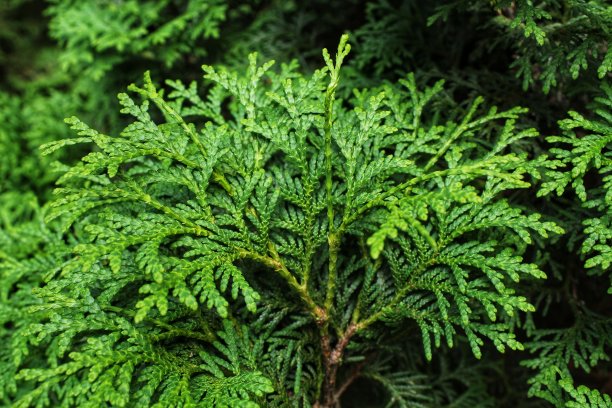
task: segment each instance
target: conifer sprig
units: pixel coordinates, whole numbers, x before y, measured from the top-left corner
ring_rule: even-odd
[[[444,85],[440,82],[421,91],[412,75],[396,84],[356,91],[353,99],[338,99],[334,93],[341,84],[340,70],[350,48],[344,35],[334,59],[324,50],[325,68],[304,77],[292,65],[273,72],[271,63],[259,65],[254,54],[245,73],[206,66],[207,96],[199,97],[195,86],[169,80],[170,93],[164,92],[145,74],[144,85],[129,87],[143,102],[121,93],[122,112],[134,118],[118,137],[101,134],[74,118],[67,120],[80,137],[47,144],[43,149],[47,153],[74,143],[93,143],[98,147],[62,175],[48,218],[59,222],[65,231],[79,228],[85,235],[57,275],[39,291],[41,322],[30,326],[33,349],[44,348],[51,361],[47,367],[23,367],[19,378],[33,387],[18,403],[47,405],[56,400],[69,404],[163,405],[172,400],[185,406],[248,406],[302,403],[323,407],[333,407],[349,385],[338,381],[350,371],[349,380],[367,372],[351,363],[377,352],[377,344],[366,339],[406,335],[418,328],[427,360],[444,339],[449,348],[464,335],[478,358],[486,339],[502,353],[506,348],[521,349],[511,319],[516,313],[534,310],[517,285],[520,280],[545,277],[538,267],[523,260],[524,247],[536,236],[562,232],[555,224],[511,205],[503,192],[524,188],[550,164],[544,156],[534,159],[514,147],[517,141],[538,135],[534,130],[516,128],[516,119],[525,109],[482,111],[479,97],[465,111],[458,122],[444,120],[435,103]],[[411,372],[389,373],[385,365],[372,365],[367,375],[384,383],[393,395],[401,392]]]

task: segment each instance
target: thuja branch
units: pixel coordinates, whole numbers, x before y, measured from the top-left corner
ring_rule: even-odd
[[[203,327],[203,333],[177,327],[171,324],[169,324],[161,320],[150,317],[146,317],[142,320],[145,322],[149,322],[167,331],[158,335],[155,337],[159,340],[169,337],[178,336],[190,338],[203,341],[210,343],[216,340],[216,334],[209,328],[207,324]],[[102,310],[133,318],[137,315],[135,311],[113,306],[103,306]]]
[[[287,268],[278,255],[274,247],[272,245],[268,247],[272,256],[266,256],[251,252],[243,249],[237,250],[240,257],[251,259],[272,268],[296,293],[303,302],[305,306],[317,323],[320,323],[327,320],[327,314],[321,307],[317,305],[308,292],[306,287],[300,284],[292,273]]]
[[[197,147],[203,157],[207,157],[207,151],[205,146],[196,133],[193,126],[187,123],[180,114],[177,113],[162,97],[157,91],[151,79],[150,72],[146,71],[144,75],[145,84],[144,85],[145,89],[140,88],[133,84],[127,88],[142,95],[146,98],[151,99],[160,110],[181,126],[181,127]],[[224,175],[217,171],[213,171],[212,176],[215,181],[217,181],[228,194],[232,195],[233,191],[231,186]]]
[[[369,210],[377,206],[384,205],[385,200],[401,192],[407,193],[411,188],[419,183],[437,178],[455,175],[489,176],[510,181],[520,186],[528,186],[528,183],[521,181],[518,176],[503,173],[496,169],[497,161],[497,157],[492,157],[491,159],[447,169],[435,171],[418,176],[406,181],[391,188],[360,207],[351,214],[347,215],[338,229],[341,233],[352,223],[358,220],[360,216]]]
[[[70,385],[83,383],[89,390],[79,402],[109,403],[108,389],[121,388],[112,398],[124,405],[238,406],[262,401],[271,406],[302,405],[310,401],[320,408],[334,408],[359,375],[403,368],[401,359],[383,368],[387,355],[342,368],[347,355],[364,355],[384,344],[397,344],[382,323],[412,320],[419,323],[426,357],[431,358],[431,339],[452,341],[461,332],[470,338],[473,353],[479,357],[479,345],[489,338],[498,348],[520,346],[505,319],[512,313],[533,309],[514,284],[524,276],[541,277],[538,267],[522,262],[522,252],[531,235],[557,231],[553,224],[512,206],[504,191],[527,186],[522,177],[543,162],[530,163],[520,149],[502,156],[498,153],[530,132],[514,132],[513,112],[476,116],[477,102],[459,124],[453,121],[461,111],[440,122],[440,106],[431,106],[433,120],[420,121],[421,110],[438,88],[421,91],[414,84],[363,103],[371,95],[381,95],[381,89],[357,90],[355,98],[343,101],[341,110],[335,99],[342,63],[350,49],[344,35],[334,59],[325,51],[326,70],[306,80],[290,67],[266,75],[267,64],[258,69],[254,55],[247,74],[209,68],[206,102],[196,96],[197,86],[165,95],[155,89],[147,76],[143,89],[131,87],[161,108],[166,122],[158,126],[147,113],[148,101],[138,108],[127,94],[122,97],[123,110],[136,118],[119,138],[106,137],[78,123],[72,127],[100,148],[67,171],[52,207],[52,216],[76,227],[74,255],[58,254],[61,272],[40,289],[45,320],[36,325],[37,345],[65,358],[55,366],[24,370],[32,386],[44,391],[32,400],[65,402],[62,395],[71,395]],[[93,331],[97,316],[89,312],[96,303],[122,325]],[[200,133],[182,115],[197,116],[200,124],[215,118],[223,130]],[[419,135],[436,125],[414,149],[406,148],[404,134]],[[263,283],[271,275],[287,293],[281,295]],[[137,313],[115,301],[123,296],[136,300]],[[495,142],[497,119],[509,119]],[[60,372],[62,396],[50,390]],[[375,253],[366,247],[374,233],[379,244]],[[170,358],[150,358],[152,345]],[[482,128],[485,141],[474,144],[473,136]],[[178,378],[174,375],[192,364],[198,367]],[[115,387],[116,378],[137,379]],[[252,131],[243,128],[245,111]],[[321,131],[306,147],[304,139]],[[148,366],[135,375],[146,356]],[[53,341],[56,337],[88,341]],[[76,307],[65,307],[66,295]],[[234,302],[240,297],[247,309]]]
[[[375,323],[385,316],[385,314],[393,312],[396,307],[407,297],[410,292],[416,289],[416,285],[411,281],[409,281],[395,294],[388,304],[384,306],[379,310],[368,317],[356,323],[355,324],[357,332],[367,329],[371,325]],[[425,261],[420,263],[411,274],[416,280],[427,268],[435,264],[437,260],[438,253],[434,253]],[[439,248],[441,246],[435,245]]]

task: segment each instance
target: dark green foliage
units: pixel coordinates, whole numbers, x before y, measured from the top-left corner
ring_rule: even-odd
[[[26,333],[30,332],[30,324],[36,324],[38,315],[29,308],[40,304],[40,300],[33,296],[33,292],[40,286],[42,277],[57,272],[65,255],[69,255],[69,249],[58,233],[44,225],[43,214],[33,194],[10,192],[1,195],[2,205],[0,209],[0,285],[0,340],[4,346],[0,349],[0,401],[5,405],[18,390],[16,380],[16,372],[19,365],[25,362],[37,364],[44,355],[35,350],[28,351]]]
[[[503,34],[501,39],[485,46],[490,49],[496,46],[497,41],[511,43],[516,54],[511,64],[526,89],[538,82],[546,94],[556,86],[578,78],[582,72],[590,68],[600,79],[605,78],[612,69],[612,52],[608,47],[612,26],[612,9],[603,2],[594,1],[568,0],[561,1],[503,0],[487,2],[467,0],[461,0],[439,7],[437,12],[430,17],[430,23],[446,17],[453,10],[468,10],[475,13],[484,13],[490,15],[488,24]]]
[[[612,327],[610,318],[596,315],[586,310],[576,310],[576,320],[573,327],[558,329],[538,330],[534,333],[533,340],[527,347],[534,353],[538,353],[537,357],[523,362],[528,367],[539,371],[529,382],[533,385],[529,392],[552,403],[557,406],[562,406],[567,401],[567,406],[578,407],[588,403],[594,406],[609,406],[612,402],[608,395],[601,395],[597,390],[590,390],[583,386],[575,387],[571,372],[569,368],[572,365],[584,371],[588,372],[602,360],[609,360],[606,351],[612,344]]]
[[[591,209],[591,214],[598,216],[583,220],[585,238],[581,251],[587,258],[585,266],[598,273],[609,270],[612,262],[612,249],[609,244],[612,237],[611,221],[612,199],[609,192],[612,188],[611,166],[607,159],[612,141],[612,88],[604,83],[603,94],[594,99],[593,119],[589,119],[574,111],[569,112],[570,118],[560,121],[560,128],[565,133],[561,136],[548,137],[548,141],[556,145],[551,151],[558,159],[558,168],[553,172],[547,173],[550,180],[543,184],[540,194],[548,194],[554,192],[560,196],[567,188],[572,188],[585,208]],[[603,185],[587,188],[584,180],[590,172],[596,172]],[[608,293],[612,293],[612,287]]]
[[[383,0],[331,2],[320,1],[88,0],[11,0],[0,4],[0,337],[0,406],[66,406],[340,407],[612,407],[609,352],[612,346],[609,140],[612,134],[611,42],[612,7],[602,0],[445,1]],[[321,51],[342,37],[335,57]]]
[[[607,151],[612,135],[612,91],[608,85],[603,84],[603,94],[594,99],[592,119],[575,112],[569,112],[570,118],[560,121],[562,136],[552,136],[547,139],[555,146],[551,151],[557,159],[554,170],[547,173],[548,180],[543,184],[539,194],[543,195],[555,193],[560,195],[569,189],[573,190],[585,211],[582,220],[575,213],[573,219],[580,222],[578,237],[581,241],[580,253],[588,275],[609,275],[610,265],[610,201],[609,166],[607,162]],[[612,318],[609,313],[601,315],[590,310],[591,305],[578,300],[575,293],[570,300],[574,321],[573,326],[560,329],[543,329],[534,331],[534,341],[528,346],[531,351],[537,353],[537,357],[524,362],[525,366],[538,370],[538,374],[530,380],[532,386],[529,392],[561,407],[566,400],[568,406],[610,406],[612,402],[608,396],[582,386],[575,387],[571,367],[589,372],[602,361],[609,360],[608,354],[612,341]],[[597,186],[587,180],[588,175],[598,178]],[[612,286],[606,293],[612,294]]]

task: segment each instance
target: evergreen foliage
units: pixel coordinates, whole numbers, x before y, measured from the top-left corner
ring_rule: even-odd
[[[580,251],[588,257],[584,265],[599,274],[609,270],[612,262],[612,249],[610,245],[612,234],[610,221],[612,197],[609,197],[609,192],[612,188],[610,172],[612,168],[608,162],[609,146],[612,141],[612,88],[605,83],[602,95],[594,98],[593,119],[589,119],[574,111],[569,112],[570,117],[560,122],[560,126],[565,135],[549,137],[548,141],[558,146],[550,150],[558,160],[558,169],[548,174],[550,180],[543,184],[540,194],[556,193],[560,196],[568,187],[573,189],[585,208],[592,209],[594,217],[583,220],[585,238]],[[592,171],[596,172],[603,185],[587,189],[584,178]],[[612,293],[612,285],[608,292]]]
[[[227,4],[223,1],[214,1],[192,0],[180,2],[167,0],[152,2],[137,0],[121,2],[105,1],[86,1],[52,0],[47,12],[51,18],[49,27],[51,36],[57,39],[65,49],[59,61],[67,67],[77,67],[90,78],[98,79],[131,57],[135,58],[159,61],[169,66],[174,65],[178,59],[188,54],[193,58],[202,58],[206,51],[198,40],[219,37],[219,24],[226,18]]]
[[[508,150],[519,140],[537,135],[532,129],[516,129],[515,120],[523,109],[481,111],[478,98],[456,122],[444,120],[434,103],[443,83],[419,91],[411,74],[398,84],[358,92],[350,102],[334,99],[342,62],[350,49],[343,36],[335,61],[325,52],[326,68],[304,78],[287,65],[275,74],[269,71],[271,64],[258,65],[253,53],[246,75],[205,66],[206,77],[212,84],[202,99],[194,87],[171,80],[167,99],[146,74],[144,85],[129,88],[144,100],[139,104],[126,94],[119,94],[122,112],[135,118],[117,138],[101,134],[74,117],[67,121],[81,137],[52,143],[43,148],[47,154],[67,144],[93,142],[99,147],[62,175],[48,218],[60,220],[63,230],[84,223],[85,241],[73,247],[73,256],[40,292],[45,318],[26,335],[49,356],[50,368],[23,368],[18,378],[38,384],[15,404],[26,406],[59,399],[74,404],[131,404],[229,405],[255,400],[274,390],[270,404],[293,388],[292,400],[333,405],[336,399],[335,379],[346,347],[353,336],[383,336],[404,320],[420,328],[427,360],[443,338],[451,348],[459,332],[466,337],[476,358],[486,338],[500,351],[522,348],[508,319],[517,312],[534,309],[512,286],[521,279],[545,277],[535,265],[523,262],[521,255],[533,235],[562,231],[553,224],[511,206],[500,194],[507,190],[526,187],[547,163],[545,158],[527,161],[525,153]],[[280,347],[274,362],[284,361],[297,377],[289,382],[274,369],[264,374],[257,370],[262,354],[252,354],[248,320],[259,318],[258,309],[272,306],[271,315],[259,328],[257,351],[273,356],[267,349],[298,319],[300,329],[321,342],[324,356]],[[299,366],[310,366],[317,386],[304,387]],[[189,339],[184,348],[164,347],[164,342],[174,337]],[[363,343],[349,354],[365,358],[373,346]],[[154,104],[164,118],[157,124],[148,109]],[[490,128],[491,121],[505,121],[499,132]],[[490,141],[489,147],[472,142],[477,136]],[[265,284],[275,277],[282,293]],[[220,113],[227,100],[228,120]]]
[[[0,5],[0,337],[0,406],[29,407],[172,407],[610,407],[611,401],[612,287],[610,139],[612,135],[611,51],[612,7],[603,0],[444,1],[380,0],[335,2],[183,0],[144,1],[7,0]]]
[[[589,68],[596,71],[598,78],[603,79],[612,69],[612,51],[607,47],[612,23],[612,11],[609,6],[599,2],[588,2],[571,0],[563,1],[555,1],[508,0],[492,1],[488,6],[484,2],[465,0],[441,6],[436,13],[431,16],[429,22],[433,23],[440,18],[445,18],[454,9],[469,10],[473,12],[487,12],[487,8],[492,10],[489,23],[506,34],[502,40],[513,44],[517,54],[512,64],[525,89],[537,82],[541,84],[543,90],[546,94],[554,87],[571,79],[577,79],[581,73]]]
[[[608,220],[610,216],[609,192],[610,188],[608,173],[610,169],[606,162],[608,145],[612,136],[612,89],[604,83],[602,94],[594,99],[592,120],[574,111],[569,112],[570,117],[561,121],[559,125],[564,135],[548,137],[548,141],[557,146],[551,149],[556,158],[555,169],[547,173],[548,180],[543,184],[539,194],[543,195],[555,193],[560,196],[566,189],[572,189],[588,213],[581,221],[582,227],[580,234],[582,241],[580,253],[585,260],[584,266],[589,275],[610,274],[610,228]],[[571,302],[574,322],[572,327],[557,329],[542,329],[534,331],[534,338],[529,347],[538,357],[523,362],[526,366],[540,371],[529,381],[533,384],[529,392],[561,407],[567,400],[567,406],[611,406],[612,402],[609,396],[583,386],[575,387],[570,367],[574,366],[588,372],[601,361],[609,360],[608,352],[612,342],[612,317],[608,314],[602,316],[590,310],[588,306],[574,298]],[[591,186],[585,179],[590,172],[596,172],[601,185]],[[612,285],[607,292],[612,295]]]

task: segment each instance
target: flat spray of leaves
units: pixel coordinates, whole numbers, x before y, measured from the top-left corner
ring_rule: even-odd
[[[32,388],[16,404],[46,406],[60,400],[67,406],[299,406],[332,406],[343,393],[335,378],[376,351],[378,340],[419,330],[427,359],[444,340],[451,347],[459,336],[466,337],[475,356],[480,357],[483,343],[490,340],[499,350],[523,348],[514,335],[510,316],[533,308],[517,289],[516,281],[545,277],[535,265],[523,261],[522,254],[532,235],[561,232],[557,226],[512,206],[505,192],[526,187],[548,163],[546,157],[530,158],[517,147],[520,140],[538,135],[534,130],[517,128],[514,121],[525,109],[485,110],[479,97],[454,121],[444,119],[443,82],[419,90],[412,74],[395,84],[355,91],[351,100],[338,100],[334,92],[341,83],[341,66],[350,49],[343,35],[335,58],[324,52],[326,67],[306,77],[297,73],[295,63],[271,70],[272,62],[260,65],[252,54],[245,74],[205,66],[205,94],[200,96],[198,85],[168,81],[169,92],[164,92],[145,74],[144,86],[130,86],[131,95],[119,94],[122,112],[135,118],[118,137],[102,134],[73,117],[67,120],[80,137],[45,145],[45,153],[76,143],[93,143],[98,147],[62,175],[49,215],[67,231],[78,229],[85,235],[63,267],[39,292],[41,321],[30,326],[29,347],[47,347],[48,367],[25,367],[20,375]],[[388,364],[374,362],[366,372],[389,390],[395,400],[408,405],[415,394],[407,385],[413,373],[389,373]],[[387,359],[382,350],[376,358]]]

